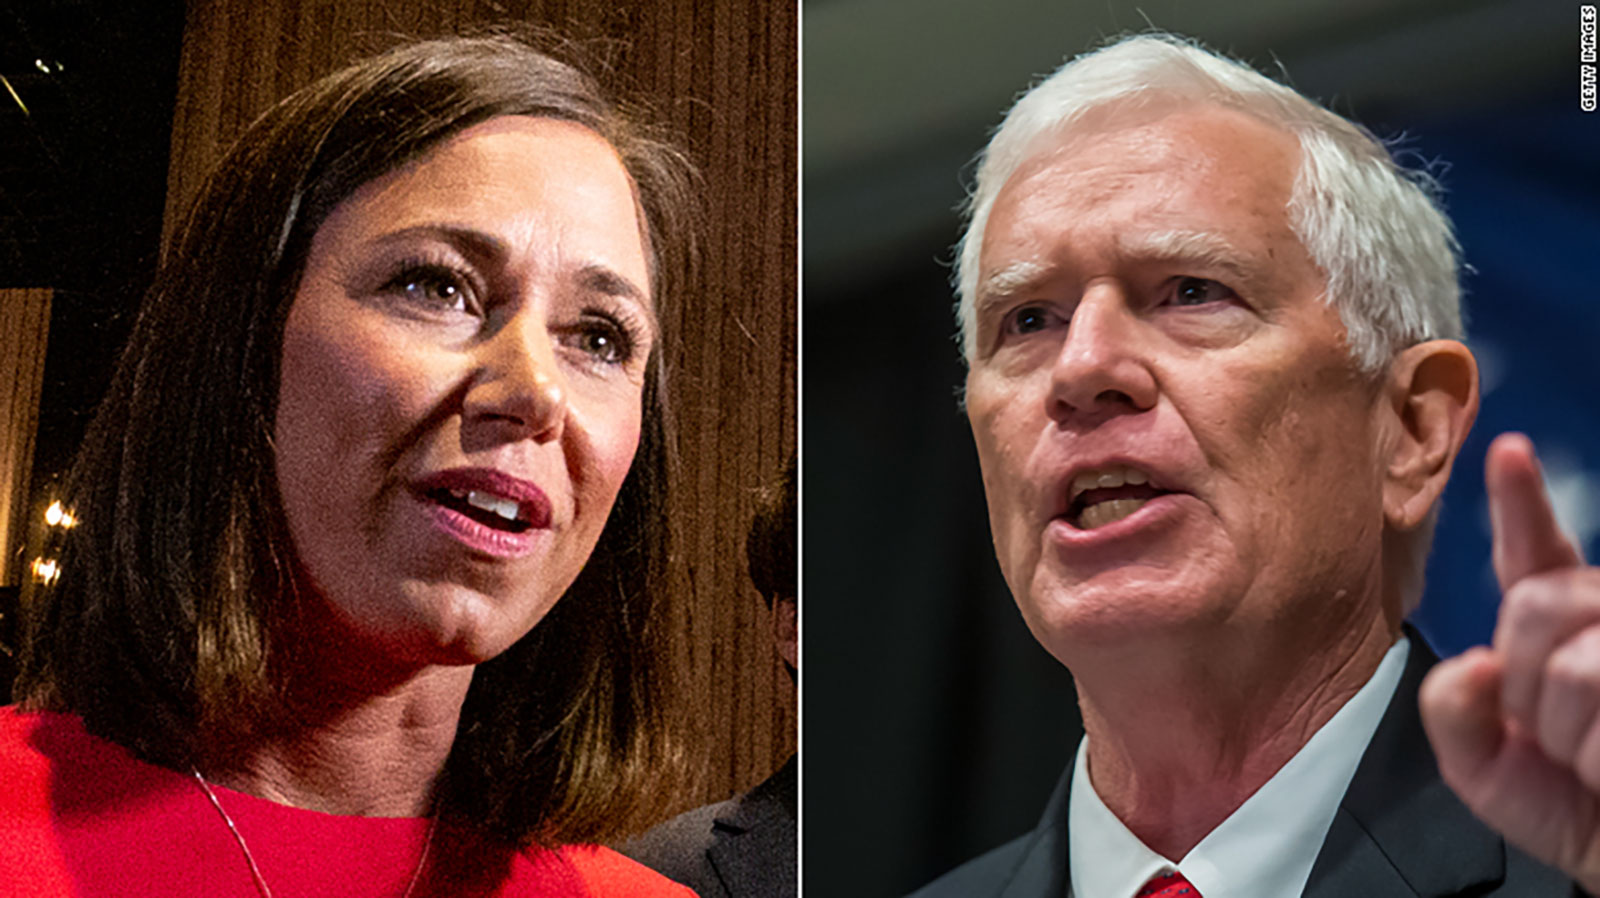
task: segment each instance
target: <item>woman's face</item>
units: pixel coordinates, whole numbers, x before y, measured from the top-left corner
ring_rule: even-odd
[[[467,129],[419,160],[366,184],[335,208],[317,231],[285,325],[275,436],[278,479],[288,523],[305,575],[340,624],[363,644],[407,663],[473,663],[495,656],[531,629],[575,579],[596,542],[638,446],[646,361],[657,334],[645,253],[630,180],[609,143],[576,124],[530,117],[501,117]]]

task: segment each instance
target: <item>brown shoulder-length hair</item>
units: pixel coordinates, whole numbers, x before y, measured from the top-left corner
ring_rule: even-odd
[[[646,237],[661,336],[648,365],[640,445],[597,547],[574,585],[527,637],[476,671],[439,793],[440,813],[520,844],[604,841],[638,828],[673,791],[658,781],[681,767],[682,753],[670,729],[672,628],[666,600],[674,591],[671,483],[673,438],[661,355],[676,342],[674,304],[690,271],[699,222],[698,179],[684,154],[604,96],[594,79],[526,35],[491,34],[411,43],[340,70],[287,98],[251,126],[209,179],[169,244],[113,380],[68,480],[67,497],[81,523],[64,539],[59,581],[30,598],[30,631],[19,686],[28,706],[77,712],[90,730],[171,769],[226,764],[229,754],[276,730],[286,713],[283,656],[296,614],[296,561],[277,490],[272,442],[283,327],[314,233],[332,209],[362,185],[418,157],[461,130],[499,115],[527,115],[576,121],[610,141],[633,179]]]

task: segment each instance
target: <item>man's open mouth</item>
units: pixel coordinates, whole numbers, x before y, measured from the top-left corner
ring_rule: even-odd
[[[1119,465],[1106,468],[1085,470],[1075,476],[1070,489],[1070,496],[1066,519],[1074,527],[1084,530],[1092,530],[1125,518],[1136,512],[1151,500],[1170,492],[1153,484],[1147,473],[1131,466]]]

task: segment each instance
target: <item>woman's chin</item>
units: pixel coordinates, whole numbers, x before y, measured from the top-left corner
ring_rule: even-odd
[[[518,600],[486,595],[470,588],[454,585],[431,584],[422,595],[413,595],[419,616],[411,636],[422,660],[435,665],[474,665],[488,661],[504,652],[529,632],[546,614],[553,602],[531,602],[524,596]]]
[[[369,583],[361,602],[341,602],[333,598],[325,599],[324,626],[312,628],[298,648],[318,653],[312,643],[322,643],[321,652],[330,660],[343,658],[345,665],[374,673],[385,671],[384,679],[408,676],[407,672],[434,666],[472,666],[495,658],[521,639],[543,618],[555,601],[527,595],[492,595],[456,583],[411,581],[385,586]],[[383,600],[373,600],[374,595],[388,596]]]

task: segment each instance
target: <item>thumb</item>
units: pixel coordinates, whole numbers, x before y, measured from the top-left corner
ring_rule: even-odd
[[[1531,441],[1520,432],[1499,435],[1490,445],[1486,460],[1486,482],[1493,535],[1493,563],[1503,592],[1525,577],[1545,571],[1582,564],[1581,556],[1561,531],[1546,494],[1541,470]]]
[[[1427,675],[1420,690],[1419,703],[1424,728],[1432,744],[1442,776],[1470,807],[1474,804],[1473,787],[1481,782],[1481,774],[1498,756],[1506,734],[1500,711],[1501,662],[1492,650],[1477,646],[1457,657],[1440,662]]]

